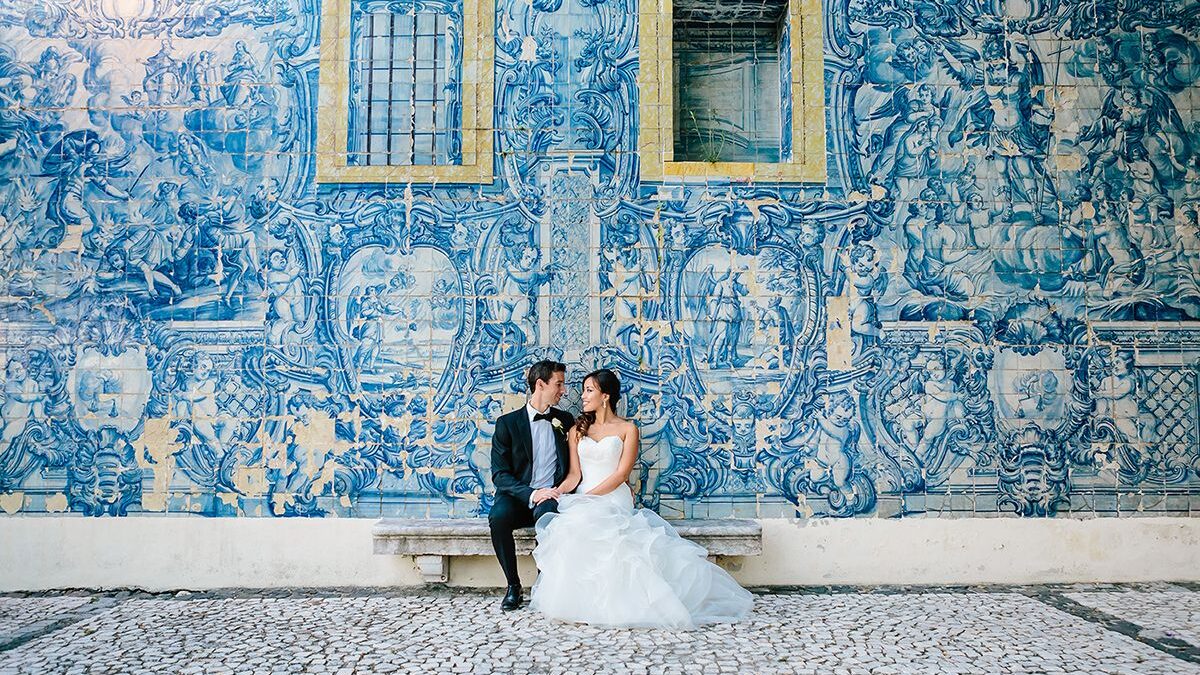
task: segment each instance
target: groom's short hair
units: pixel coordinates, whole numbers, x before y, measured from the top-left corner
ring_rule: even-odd
[[[531,366],[527,374],[527,382],[530,394],[536,390],[536,383],[540,380],[548,383],[556,372],[566,372],[566,364],[551,360],[540,360]]]

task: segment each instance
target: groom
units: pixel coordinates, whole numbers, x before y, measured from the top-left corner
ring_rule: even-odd
[[[500,607],[506,611],[517,609],[523,604],[513,533],[515,529],[532,526],[544,513],[557,512],[558,489],[568,471],[567,433],[575,419],[567,412],[554,408],[565,391],[565,364],[543,359],[530,367],[526,378],[530,393],[527,405],[502,416],[497,420],[492,441],[491,468],[496,494],[489,516],[492,542],[507,583],[507,591]]]

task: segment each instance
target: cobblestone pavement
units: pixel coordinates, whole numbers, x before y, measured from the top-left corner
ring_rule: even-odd
[[[1087,606],[1138,625],[1147,631],[1155,631],[1164,636],[1178,639],[1200,649],[1200,593],[1175,590],[1159,591],[1085,592],[1067,594],[1068,598]]]
[[[760,594],[753,615],[743,623],[686,631],[602,629],[551,622],[527,610],[502,614],[496,594],[304,591],[163,596],[133,593],[87,597],[0,597],[0,625],[23,633],[15,640],[0,635],[0,673],[468,673],[472,672],[785,673],[1200,673],[1200,650],[1193,644],[1200,591],[1161,585],[1157,587],[908,590],[900,589]]]
[[[91,597],[40,597],[24,598],[0,597],[0,636],[14,635],[30,627],[44,622],[48,617],[75,609],[93,601]]]

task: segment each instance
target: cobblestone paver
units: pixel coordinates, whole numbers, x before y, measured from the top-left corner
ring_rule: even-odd
[[[1179,590],[1169,591],[1136,591],[1067,593],[1068,598],[1139,626],[1144,629],[1166,636],[1182,640],[1200,648],[1200,593]]]
[[[68,612],[87,604],[93,600],[89,597],[65,596],[55,597],[0,597],[0,637],[16,634],[23,630],[41,623],[52,617]]]
[[[780,594],[759,596],[754,614],[742,623],[685,631],[603,629],[553,623],[528,610],[500,613],[497,595],[469,595],[248,598],[133,599],[0,654],[0,673],[470,673],[474,672],[865,673],[1200,673],[1200,667],[1016,592],[895,593]]]

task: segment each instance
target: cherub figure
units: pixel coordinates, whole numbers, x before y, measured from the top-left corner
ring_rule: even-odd
[[[921,409],[923,423],[915,454],[924,463],[934,446],[948,428],[949,423],[962,417],[961,394],[953,372],[951,358],[945,353],[932,355],[926,362],[921,385],[922,402]]]
[[[800,440],[800,444],[809,454],[806,464],[813,482],[817,484],[828,482],[848,501],[853,498],[854,493],[850,478],[859,437],[859,427],[854,421],[857,411],[857,407],[852,396],[846,392],[840,392],[826,397],[823,410],[810,430]]]
[[[757,412],[748,400],[740,400],[734,404],[731,425],[731,450],[732,470],[746,486],[755,486],[758,482],[756,477],[757,471],[758,446],[756,434],[756,426]]]
[[[9,359],[5,371],[5,378],[3,390],[3,400],[0,404],[0,451],[9,448],[14,440],[23,432],[29,421],[44,418],[47,395],[39,381],[30,374],[25,359],[13,357]]]
[[[530,245],[505,248],[506,266],[501,270],[498,293],[491,303],[494,320],[501,326],[506,335],[511,331],[516,333],[515,340],[527,339],[537,331],[533,321],[534,299],[539,288],[550,281],[553,271],[542,266],[540,248]]]
[[[307,319],[308,314],[304,283],[300,266],[294,263],[285,249],[276,248],[269,251],[267,259],[267,267],[264,278],[275,320],[268,325],[268,336],[272,344],[280,344],[287,333],[302,326]]]
[[[1138,445],[1149,442],[1154,439],[1154,423],[1148,418],[1143,420],[1138,396],[1142,393],[1139,379],[1135,369],[1134,356],[1132,352],[1122,352],[1113,355],[1110,361],[1108,372],[1097,382],[1093,396],[1096,402],[1095,421],[1109,420],[1128,443]]]
[[[854,290],[854,297],[850,310],[850,329],[856,340],[856,345],[860,346],[865,341],[873,339],[879,335],[880,325],[877,303],[887,289],[888,278],[886,272],[882,267],[877,251],[871,244],[861,243],[853,248],[849,254],[851,271],[851,279]]]
[[[176,417],[190,421],[195,440],[212,449],[216,457],[222,457],[232,438],[235,429],[219,416],[217,397],[217,379],[214,362],[208,352],[194,351],[180,372],[174,391]]]

